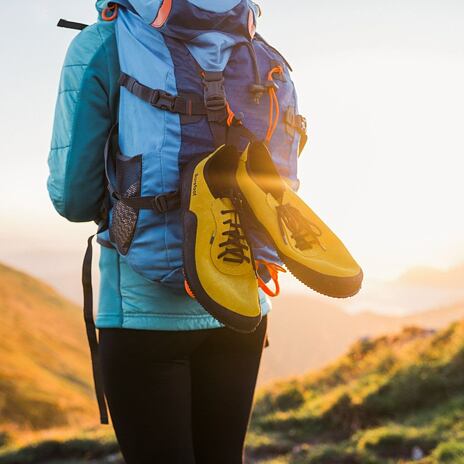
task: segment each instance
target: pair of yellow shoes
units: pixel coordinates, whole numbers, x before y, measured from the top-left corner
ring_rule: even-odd
[[[204,158],[190,162],[182,173],[181,188],[181,205],[184,221],[184,270],[187,289],[209,313],[225,325],[240,332],[251,332],[256,328],[261,319],[256,266],[242,221],[245,207],[249,216],[267,233],[285,266],[299,280],[316,291],[329,296],[343,298],[356,294],[361,286],[363,275],[361,269],[340,240],[309,207],[305,204],[278,173],[267,148],[263,143],[258,142],[249,145],[242,154],[231,146],[224,146]]]

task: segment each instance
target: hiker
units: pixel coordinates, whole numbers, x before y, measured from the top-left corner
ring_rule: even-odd
[[[263,320],[252,334],[242,334],[224,327],[183,290],[149,280],[135,271],[111,244],[99,239],[101,245],[99,302],[96,325],[99,330],[98,354],[105,393],[117,439],[127,464],[160,463],[178,464],[241,463],[244,443],[263,346],[266,338],[268,303],[264,295],[259,296]],[[82,31],[71,44],[63,67],[49,159],[50,174],[48,188],[55,207],[61,215],[74,222],[103,221],[102,205],[106,190],[104,150],[108,135],[118,116],[120,71],[114,21],[104,21],[102,17],[110,18],[112,12],[104,9],[105,1],[99,0],[97,4],[100,21]]]
[[[262,351],[267,339],[268,297],[279,293],[277,276],[283,261],[310,286],[333,296],[348,296],[359,289],[362,272],[338,239],[292,191],[298,187],[297,160],[307,139],[305,119],[299,114],[288,62],[255,31],[260,10],[251,0],[122,0],[115,2],[97,0],[99,19],[92,27],[60,20],[59,25],[81,30],[69,48],[62,71],[49,163],[48,189],[57,212],[74,222],[95,221],[98,225],[97,240],[100,246],[100,293],[96,322],[93,318],[91,276],[92,236],[89,240],[83,266],[84,311],[101,422],[108,423],[105,396],[116,435],[126,463],[242,464],[244,444]],[[261,181],[260,163],[252,159],[268,159],[272,187]],[[329,255],[332,267],[314,255],[314,251]],[[334,246],[326,254],[324,238]],[[336,269],[336,275],[324,274],[326,268]],[[267,209],[265,219],[257,211]]]

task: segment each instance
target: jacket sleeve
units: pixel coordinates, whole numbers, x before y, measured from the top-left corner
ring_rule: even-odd
[[[111,75],[115,73],[116,50],[113,24],[98,23],[87,28],[76,37],[69,47],[62,70],[58,97],[56,105],[51,148],[48,161],[50,173],[47,184],[50,197],[58,213],[71,221],[78,222],[98,220],[105,189],[104,145],[111,126],[116,119],[115,115],[114,92],[112,81],[118,77]]]

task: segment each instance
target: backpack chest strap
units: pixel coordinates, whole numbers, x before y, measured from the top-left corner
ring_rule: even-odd
[[[154,107],[160,109],[183,115],[192,116],[203,116],[207,114],[207,110],[202,100],[195,95],[182,95],[176,96],[164,91],[160,89],[153,89],[142,84],[132,77],[122,72],[118,83],[137,97]]]
[[[185,116],[206,116],[209,124],[216,148],[227,143],[237,145],[240,138],[244,137],[251,141],[255,140],[254,134],[243,126],[240,120],[231,112],[227,102],[224,85],[223,72],[208,72],[202,71],[204,91],[203,97],[196,94],[184,94],[176,96],[160,89],[154,89],[142,84],[132,77],[122,72],[118,83],[136,97],[156,108]]]

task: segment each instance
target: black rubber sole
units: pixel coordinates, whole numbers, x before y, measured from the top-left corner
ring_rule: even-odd
[[[335,298],[346,298],[354,296],[360,291],[363,279],[363,273],[362,271],[357,275],[353,277],[345,277],[329,276],[310,269],[289,258],[281,253],[277,250],[280,258],[284,263],[289,272],[301,282],[315,291],[324,295]]]
[[[192,180],[197,164],[201,159],[190,162],[183,171],[181,179],[181,206],[183,221],[184,238],[183,249],[184,275],[190,288],[196,299],[203,307],[207,312],[227,327],[235,331],[243,333],[251,333],[256,329],[262,319],[261,315],[255,318],[242,316],[219,304],[210,297],[204,288],[200,280],[196,271],[197,268],[195,256],[195,249],[198,225],[196,215],[189,209]]]

